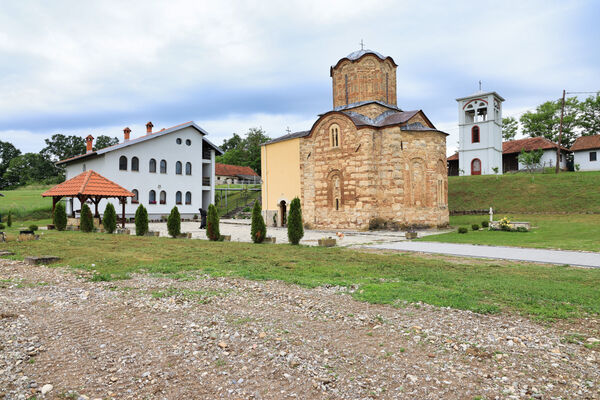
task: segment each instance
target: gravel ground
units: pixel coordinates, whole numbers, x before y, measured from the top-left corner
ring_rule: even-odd
[[[279,282],[260,282],[198,275],[182,281],[139,274],[128,280],[108,282],[89,282],[80,272],[66,269],[28,266],[16,261],[0,260],[0,399],[48,398],[101,399],[289,399],[471,399],[479,397],[490,399],[600,399],[599,320],[593,318],[543,325],[515,315],[486,315],[419,304],[399,304],[395,307],[356,302],[349,294],[353,288],[326,287],[307,289]]]

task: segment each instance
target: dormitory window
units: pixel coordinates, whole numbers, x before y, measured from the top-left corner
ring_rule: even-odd
[[[123,156],[122,155],[119,159],[119,170],[127,170],[127,157]]]
[[[186,205],[190,205],[191,203],[191,196],[192,198],[191,192],[187,191],[189,192],[186,192],[185,199],[185,203]]]
[[[166,174],[167,172],[167,164],[166,160],[161,160],[160,163],[160,173],[162,174]]]
[[[474,126],[472,129],[472,143],[479,143],[480,141],[480,131],[478,126]]]
[[[186,165],[186,175],[191,175],[192,173],[192,166],[190,162],[187,162]]]
[[[177,205],[181,205],[182,203],[182,195],[181,191],[177,191],[176,194],[176,203]]]
[[[149,172],[152,173],[156,173],[156,160],[154,159],[150,159],[149,164]]]
[[[332,125],[330,128],[330,146],[333,147],[339,147],[339,126],[337,125]]]
[[[161,191],[160,194],[160,204],[166,204],[166,193],[165,191]]]
[[[176,173],[177,175],[181,175],[182,173],[182,163],[179,161],[177,161],[176,164]]]
[[[139,171],[139,159],[137,157],[133,157],[131,160],[131,170],[134,171]]]
[[[134,195],[135,196],[131,199],[131,203],[134,204],[138,204],[139,202],[139,193],[137,189],[133,189],[132,192]]]
[[[597,161],[597,152],[593,151],[595,152],[590,152],[589,155],[589,160],[592,161]]]
[[[152,189],[149,193],[149,204],[156,204],[156,192],[153,190]]]

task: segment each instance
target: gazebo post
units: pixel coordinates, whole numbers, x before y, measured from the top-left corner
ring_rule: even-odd
[[[53,196],[52,199],[52,217],[54,221],[54,218],[55,208],[57,201],[58,203],[59,198],[55,196]]]
[[[98,208],[99,202],[101,199],[101,198],[97,196],[92,200],[95,206],[95,212],[94,216],[95,218],[99,218],[100,217]]]
[[[76,217],[74,206],[74,197],[72,197],[70,198],[71,212],[71,217],[74,218]]]
[[[120,197],[120,200],[122,204],[122,228],[125,228],[125,212],[126,198],[124,197]]]

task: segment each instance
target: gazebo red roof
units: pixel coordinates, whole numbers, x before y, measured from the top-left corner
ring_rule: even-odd
[[[134,197],[134,194],[126,189],[102,176],[93,170],[88,170],[64,182],[53,187],[42,194],[43,197],[49,197],[60,196],[65,197],[88,196],[111,197]]]

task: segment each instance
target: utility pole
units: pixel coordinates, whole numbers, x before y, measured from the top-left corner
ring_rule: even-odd
[[[560,162],[561,146],[563,127],[563,119],[564,115],[565,99],[566,92],[567,91],[563,90],[562,100],[561,111],[560,125],[559,136],[557,147],[556,172],[555,170],[556,174],[558,174],[560,169]]]

